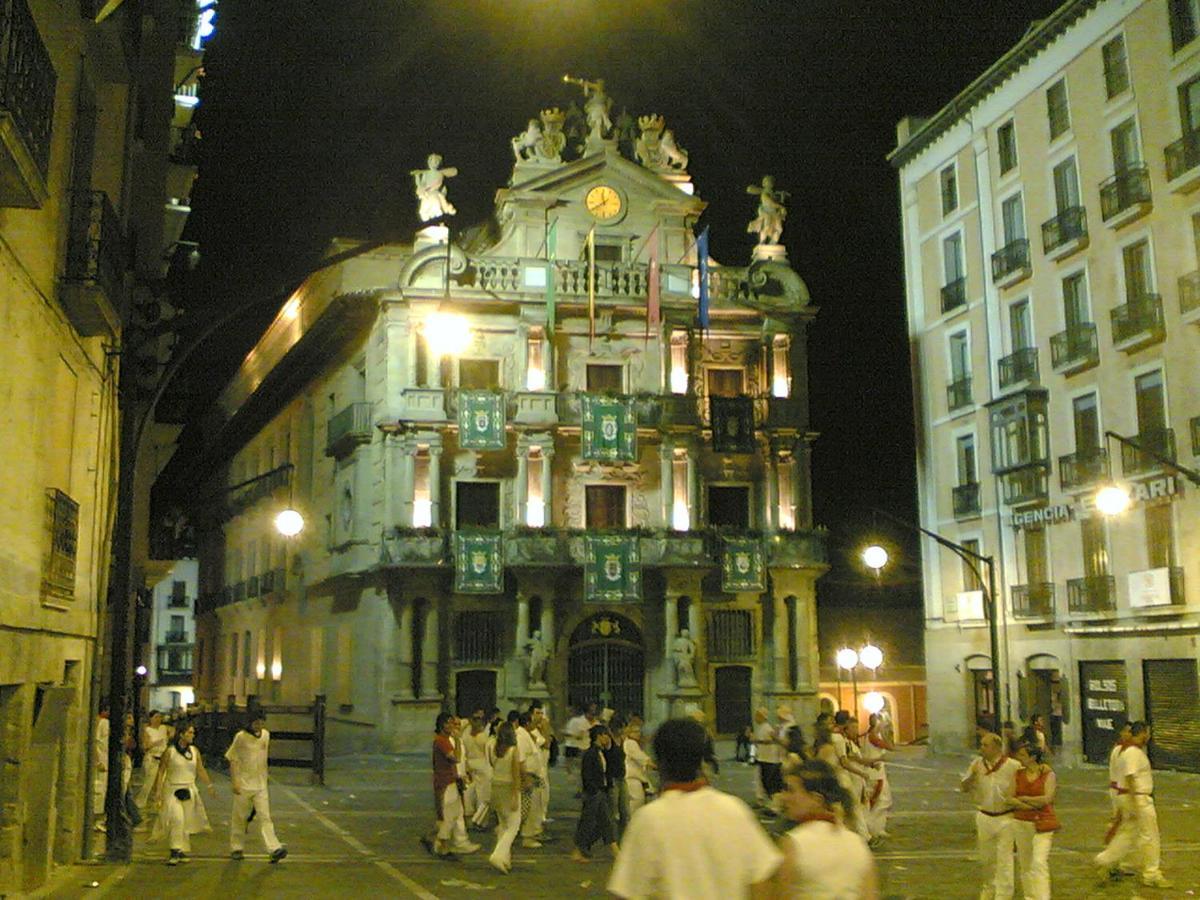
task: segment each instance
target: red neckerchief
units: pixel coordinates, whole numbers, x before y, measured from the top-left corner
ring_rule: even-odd
[[[694,792],[708,786],[707,778],[700,777],[688,782],[676,782],[667,784],[663,789],[664,792],[669,791],[680,791],[686,793]]]
[[[1118,756],[1126,750],[1135,745],[1130,742],[1121,741],[1117,743],[1119,747]]]
[[[995,765],[989,768],[985,760],[985,774],[990,775],[995,774],[1008,759],[1007,755],[1002,754],[998,759]]]
[[[817,812],[803,816],[795,821],[800,825],[815,821],[822,821],[837,825],[838,821],[835,815],[829,812]]]
[[[886,749],[882,739],[874,735],[868,734],[868,739],[871,744],[876,747],[882,749]]]

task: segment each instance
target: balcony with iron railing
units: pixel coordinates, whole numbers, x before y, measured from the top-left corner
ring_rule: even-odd
[[[1116,610],[1116,589],[1114,575],[1100,575],[1067,580],[1068,609],[1070,613],[1098,613]]]
[[[1012,586],[1012,611],[1015,619],[1053,619],[1055,615],[1055,585],[1051,583],[1034,583]]]
[[[1164,459],[1172,463],[1176,460],[1176,447],[1174,431],[1171,427],[1141,431],[1127,440],[1133,443],[1121,442],[1122,470],[1125,476],[1130,477],[1156,473],[1166,467],[1162,461]]]
[[[1109,227],[1118,228],[1146,214],[1151,209],[1152,199],[1149,172],[1146,165],[1139,163],[1122,169],[1100,184],[1100,192],[1102,219]]]
[[[1094,323],[1081,323],[1052,335],[1050,341],[1051,348],[1052,368],[1057,373],[1067,375],[1074,374],[1097,365],[1099,361],[1097,330]]]
[[[57,77],[49,54],[39,32],[26,0],[0,0],[0,207],[40,208],[49,195],[47,183]]]
[[[1110,478],[1110,464],[1107,450],[1102,447],[1092,447],[1059,457],[1060,486],[1064,492],[1077,492],[1086,490]]]
[[[1029,242],[1027,238],[1019,238],[1011,241],[991,256],[991,262],[993,282],[999,287],[1007,287],[1029,276],[1031,272],[1031,261],[1029,249]]]
[[[1185,322],[1195,322],[1200,325],[1200,271],[1194,271],[1180,277],[1177,282],[1181,317]]]
[[[372,417],[372,404],[368,402],[356,402],[348,405],[332,417],[327,424],[327,439],[325,456],[340,458],[352,452],[357,446],[370,443],[374,432]]]
[[[186,630],[179,630],[175,631],[169,630],[164,633],[163,644],[183,644],[188,643],[188,636]]]
[[[981,495],[979,482],[969,482],[964,484],[957,485],[952,488],[952,503],[954,518],[960,521],[979,517],[981,512]]]
[[[1126,303],[1113,308],[1110,312],[1114,347],[1124,352],[1133,352],[1151,344],[1161,342],[1165,336],[1165,327],[1161,297],[1157,294],[1144,294],[1131,299]]]
[[[949,383],[946,388],[948,411],[952,413],[970,406],[973,402],[972,393],[972,379],[968,376]]]
[[[1020,506],[1045,501],[1048,497],[1048,484],[1049,464],[1039,461],[1003,472],[999,476],[1005,505]]]
[[[167,606],[173,609],[184,609],[189,608],[192,604],[192,600],[185,595],[170,595]]]
[[[76,191],[72,195],[65,266],[60,291],[60,300],[73,325],[86,337],[119,332],[119,312],[124,306],[124,276],[126,269],[126,247],[119,221],[106,193],[102,191]]]
[[[965,307],[967,302],[966,291],[966,277],[961,277],[944,285],[940,290],[941,312],[946,314]]]
[[[1036,347],[1028,347],[1019,349],[1008,355],[1001,358],[998,363],[1000,389],[1005,389],[1020,385],[1036,383],[1039,378],[1038,352]]]
[[[1200,185],[1200,131],[1192,131],[1164,147],[1165,162],[1169,189],[1174,192],[1190,192]]]
[[[1064,210],[1042,224],[1043,249],[1046,256],[1053,260],[1061,259],[1087,246],[1088,238],[1086,211],[1083,206],[1075,206]]]

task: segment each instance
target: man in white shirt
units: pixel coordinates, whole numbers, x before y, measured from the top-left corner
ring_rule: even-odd
[[[169,726],[163,723],[162,713],[157,710],[151,710],[147,724],[143,725],[140,744],[143,755],[143,782],[136,799],[136,804],[140,807],[144,807],[156,778],[160,760],[168,745],[171,732]]]
[[[566,775],[572,776],[579,759],[589,746],[589,734],[591,726],[595,723],[594,718],[595,706],[590,706],[588,712],[592,714],[593,718],[581,710],[576,710],[574,715],[569,719],[564,728],[564,754]]]
[[[708,735],[702,725],[690,719],[673,719],[661,724],[654,737],[653,748],[663,780],[662,797],[638,809],[631,818],[607,886],[609,892],[624,898],[662,897],[695,900],[733,900],[771,896],[771,880],[783,857],[742,800],[710,787],[700,774]]]
[[[781,749],[777,741],[776,729],[769,723],[769,714],[767,708],[761,707],[755,711],[752,741],[756,751],[756,763],[758,767],[759,778],[755,787],[756,800],[764,806],[769,806],[773,795],[783,790],[781,771]]]
[[[1120,823],[1108,846],[1095,857],[1095,862],[1105,875],[1127,859],[1140,861],[1141,867],[1141,883],[1146,886],[1164,888],[1173,886],[1162,874],[1160,866],[1160,839],[1153,796],[1153,778],[1151,765],[1145,750],[1151,735],[1150,727],[1143,720],[1130,724],[1128,745],[1119,755],[1116,762],[1115,777]]]
[[[538,733],[531,727],[532,719],[530,712],[520,714],[516,731],[518,758],[524,770],[531,780],[531,785],[522,791],[522,810],[524,814],[521,828],[522,846],[534,849],[543,846],[538,839],[542,832],[545,812],[542,784],[547,777],[545,758],[538,744]]]
[[[1011,900],[1014,887],[1013,859],[1015,839],[1012,811],[1016,772],[1021,768],[1020,763],[1004,754],[1002,737],[993,733],[984,733],[980,743],[981,756],[975,758],[961,780],[960,789],[972,794],[976,807],[977,848],[982,871],[980,900]]]
[[[863,802],[867,784],[873,780],[873,770],[862,760],[857,741],[857,719],[843,709],[834,716],[836,725],[831,737],[841,771],[837,773],[839,781],[851,796],[851,807],[847,812],[846,826],[853,830],[865,841],[871,841]]]
[[[244,843],[250,820],[257,818],[263,841],[270,855],[270,863],[276,863],[287,856],[288,850],[278,841],[271,816],[268,792],[268,757],[270,734],[265,727],[265,714],[256,710],[248,728],[238,732],[224,756],[229,763],[233,797],[233,803],[230,822],[231,859],[240,860],[244,858]]]

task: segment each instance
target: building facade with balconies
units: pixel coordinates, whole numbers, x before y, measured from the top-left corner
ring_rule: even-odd
[[[921,524],[996,560],[998,626],[1007,702],[999,718],[1024,719],[1041,712],[1068,753],[1102,762],[1123,719],[1148,718],[1154,725],[1156,764],[1200,768],[1200,728],[1180,700],[1196,694],[1200,600],[1200,498],[1176,463],[1194,470],[1199,453],[1200,276],[1200,157],[1195,152],[1200,125],[1200,10],[1194,4],[1128,0],[1072,0],[1031,28],[1018,44],[932,118],[901,121],[892,162],[900,174],[908,307],[916,403]],[[993,717],[986,605],[977,573],[928,542],[924,561],[931,740],[935,747],[958,748],[970,742],[976,720]],[[1134,497],[1129,511],[1107,519],[1094,507],[1096,489],[1116,480]],[[1133,444],[1105,437],[1112,430]]]
[[[614,141],[593,135],[581,157],[565,162],[554,148],[517,161],[489,225],[452,235],[439,225],[423,228],[411,245],[384,245],[316,273],[292,295],[216,403],[204,447],[175,469],[177,496],[189,473],[203,473],[188,505],[198,536],[200,579],[195,665],[198,698],[297,702],[325,693],[331,742],[340,747],[424,747],[437,710],[520,706],[542,698],[560,721],[568,705],[596,702],[657,721],[699,707],[721,733],[737,730],[758,702],[792,702],[800,718],[815,715],[818,682],[813,584],[826,568],[824,533],[811,523],[805,329],[816,311],[780,245],[761,246],[747,267],[710,265],[703,285],[712,301],[706,329],[698,323],[699,268],[693,227],[705,206],[681,167],[623,157]],[[306,517],[307,528],[290,541],[272,532],[271,516],[290,503]],[[562,115],[547,109],[542,121],[552,135]]]
[[[145,681],[147,710],[157,710],[165,713],[180,712],[193,704],[195,698],[193,682],[193,659],[195,651],[194,607],[198,589],[198,563],[194,558],[178,561],[152,589],[149,622],[149,634]]]

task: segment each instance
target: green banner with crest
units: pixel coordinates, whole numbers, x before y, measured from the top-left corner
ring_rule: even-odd
[[[712,396],[710,400],[710,408],[713,446],[714,452],[725,453],[752,453],[756,451],[753,399],[746,397],[722,397]]]
[[[454,536],[454,551],[455,569],[454,590],[459,593],[473,593],[494,594],[503,592],[503,569],[501,551],[501,537],[498,533],[482,532],[456,532]]]
[[[624,460],[635,461],[637,452],[636,442],[637,420],[632,398],[590,394],[581,394],[582,459],[611,461]]]
[[[640,546],[636,535],[586,535],[585,540],[586,549],[585,578],[585,597],[586,601],[615,603],[628,602],[641,602]]]
[[[753,591],[759,592],[766,589],[764,556],[761,542],[755,538],[741,538],[726,537],[723,544],[722,569],[722,591],[729,593]]]
[[[458,397],[459,446],[464,449],[499,450],[506,447],[504,394],[496,392],[483,390],[461,390]]]

